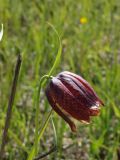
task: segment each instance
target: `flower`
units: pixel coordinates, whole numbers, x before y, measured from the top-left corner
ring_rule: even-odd
[[[80,20],[81,25],[82,24],[86,24],[88,21],[86,17],[81,17]]]
[[[89,123],[90,121],[90,116],[95,116],[99,115],[100,109],[99,105],[103,105],[103,102],[99,99],[97,95],[93,89],[86,80],[85,81],[82,77],[70,72],[66,71],[62,72],[55,77],[52,78],[46,89],[46,95],[49,102],[53,109],[68,123],[71,128],[71,129],[74,133],[76,131],[76,127],[75,124],[71,118],[73,118],[80,121],[85,123]]]

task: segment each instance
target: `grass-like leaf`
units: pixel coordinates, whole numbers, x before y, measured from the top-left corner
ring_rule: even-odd
[[[2,26],[1,24],[2,28],[0,32],[0,42],[2,40],[3,34],[3,23]]]

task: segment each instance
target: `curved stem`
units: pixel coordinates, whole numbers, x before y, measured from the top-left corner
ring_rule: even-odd
[[[40,81],[37,92],[36,104],[36,108],[35,121],[35,144],[34,142],[35,148],[35,156],[38,152],[38,137],[39,123],[39,105],[40,95],[41,89],[44,83],[45,84],[47,82],[46,79],[53,78],[53,77],[48,75],[44,75],[40,80]]]
[[[42,134],[40,133],[40,136],[38,136],[38,117],[39,113],[38,115],[39,107],[39,103],[40,95],[41,87],[44,87],[47,81],[46,79],[48,78],[52,78],[52,77],[51,75],[58,65],[60,61],[62,51],[62,47],[61,40],[57,31],[54,26],[49,23],[49,24],[52,28],[56,34],[58,38],[59,42],[59,47],[55,60],[51,69],[49,72],[49,74],[44,76],[40,79],[40,82],[37,94],[36,105],[36,116],[35,123],[36,127],[35,132],[35,141],[34,146],[33,146],[31,151],[27,160],[32,160],[37,152],[37,148],[39,139],[40,139]],[[43,134],[44,129],[45,131],[46,125],[48,121],[45,123],[43,130],[42,131]],[[52,112],[52,111],[51,109],[50,116]]]
[[[55,151],[57,150],[57,138],[55,126],[52,118],[51,115],[53,111],[53,110],[52,108],[48,115],[44,124],[40,132],[38,138],[38,140],[39,142],[48,124],[50,117],[52,121],[53,131],[54,129],[54,134],[55,138],[54,136],[55,141],[55,145],[48,151],[49,152],[43,153],[39,155],[35,158],[34,159],[34,160],[38,160],[43,158]]]

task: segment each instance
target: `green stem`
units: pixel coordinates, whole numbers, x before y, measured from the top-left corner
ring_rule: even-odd
[[[35,119],[35,144],[34,142],[35,148],[35,156],[38,152],[38,136],[39,132],[38,134],[39,128],[39,105],[40,95],[41,89],[43,85],[43,83],[44,85],[46,81],[47,83],[46,79],[52,78],[52,76],[46,75],[44,75],[40,80],[40,82],[38,88],[36,102],[36,112],[35,116],[36,114]]]
[[[52,28],[56,34],[58,38],[59,42],[59,47],[58,52],[53,65],[48,75],[42,77],[40,81],[40,83],[37,94],[36,105],[36,113],[35,126],[36,124],[35,133],[35,142],[29,155],[27,160],[33,160],[34,156],[35,158],[35,153],[37,153],[37,150],[38,142],[44,132],[45,129],[49,120],[48,118],[47,121],[44,125],[44,126],[42,130],[39,134],[38,136],[38,117],[39,113],[38,115],[39,107],[39,103],[40,95],[41,87],[44,87],[47,81],[46,78],[50,78],[51,77],[52,79],[51,75],[58,65],[60,61],[62,50],[62,46],[60,38],[58,33],[54,26],[49,23],[48,23]],[[52,111],[51,111],[49,116],[48,117],[51,115]]]
[[[43,126],[42,127],[38,135],[37,143],[37,145],[39,140],[40,142],[40,138],[41,139],[44,132],[47,126],[49,121],[52,114],[52,110],[53,112],[52,108],[48,115]],[[35,149],[35,142],[34,144],[31,151],[30,152],[28,157],[27,160],[33,160],[35,156],[35,151],[36,147]]]

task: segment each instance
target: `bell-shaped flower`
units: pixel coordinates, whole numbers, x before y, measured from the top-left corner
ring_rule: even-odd
[[[46,95],[49,102],[53,109],[68,123],[71,128],[71,129],[74,133],[76,131],[76,127],[75,124],[72,119],[73,118],[80,121],[85,123],[89,123],[90,121],[90,117],[99,115],[100,109],[100,105],[103,105],[103,103],[99,98],[93,89],[86,80],[82,78],[82,77],[70,72],[66,71],[62,72],[55,77],[52,78],[46,89]]]

